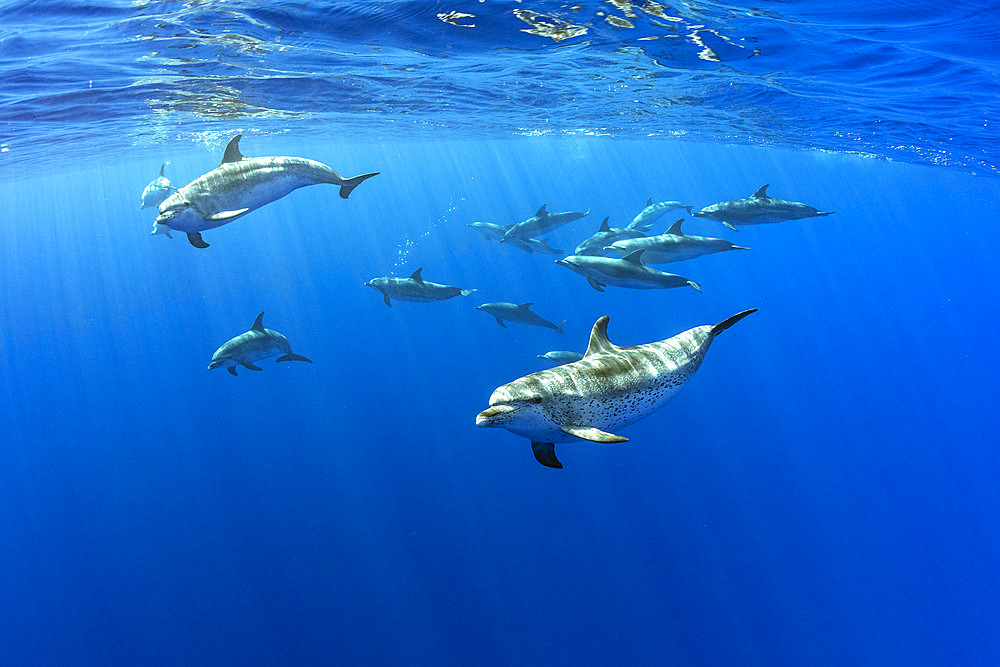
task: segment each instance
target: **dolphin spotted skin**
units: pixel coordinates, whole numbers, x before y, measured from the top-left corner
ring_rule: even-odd
[[[608,316],[601,317],[594,325],[586,353],[583,360],[533,373],[497,388],[491,395],[488,408],[477,415],[476,425],[482,427],[499,427],[529,439],[537,461],[548,468],[563,468],[555,454],[554,444],[581,440],[600,443],[620,443],[629,439],[613,432],[654,413],[673,397],[697,371],[716,336],[757,309],[748,309],[714,325],[699,326],[662,341],[630,347],[620,347],[611,343],[607,336]]]
[[[789,201],[768,196],[766,191],[769,185],[765,184],[749,197],[717,203],[692,214],[694,216],[718,221],[734,231],[738,231],[736,225],[750,225],[776,223],[788,220],[795,220],[812,217],[830,216],[834,211],[824,212],[803,203]]]
[[[582,359],[583,355],[579,353],[570,351],[557,350],[555,351],[550,351],[541,355],[536,355],[540,359],[544,359],[550,362],[554,365],[560,365],[575,362]]]
[[[569,256],[555,262],[587,278],[588,283],[596,290],[603,292],[603,287],[609,285],[634,289],[664,289],[687,286],[701,291],[700,285],[679,275],[663,272],[646,265],[640,260],[644,250],[640,249],[622,258],[615,258],[588,256]]]
[[[593,235],[578,245],[574,251],[574,255],[590,255],[599,256],[604,254],[605,247],[623,239],[641,238],[646,235],[642,232],[634,229],[624,228],[613,228],[608,225],[609,217],[605,217],[598,231]]]
[[[507,302],[490,302],[474,307],[493,316],[501,327],[506,328],[506,321],[553,329],[562,335],[565,320],[557,325],[539,316],[529,309],[533,302],[524,303],[519,305]]]
[[[677,201],[669,201],[654,203],[651,198],[648,198],[645,208],[639,213],[627,227],[627,229],[640,231],[644,233],[650,231],[654,222],[662,216],[671,211],[685,208],[690,216],[692,207]]]
[[[227,145],[222,162],[217,168],[199,177],[176,191],[161,203],[156,223],[187,234],[192,245],[199,248],[209,247],[201,238],[200,232],[218,227],[233,221],[302,187],[323,183],[340,185],[340,196],[345,199],[363,181],[379,174],[376,172],[346,179],[325,164],[304,158],[278,156],[247,158],[240,153],[239,144],[242,135],[236,135]]]
[[[640,249],[644,250],[642,257],[645,262],[653,264],[669,263],[691,259],[705,255],[733,250],[750,248],[735,245],[724,239],[684,234],[681,230],[682,218],[673,224],[664,235],[616,241],[604,249],[623,256],[628,255]]]
[[[425,281],[422,277],[422,267],[417,269],[407,278],[383,277],[375,278],[365,283],[365,285],[372,287],[382,293],[385,304],[391,307],[390,299],[415,302],[429,302],[446,300],[460,295],[466,296],[476,291],[475,289],[467,289]]]
[[[509,244],[520,249],[532,254],[564,254],[563,250],[553,247],[544,239],[523,238],[510,241]],[[515,225],[502,225],[486,222],[476,222],[468,225],[470,227],[479,231],[485,240],[501,240],[509,229]]]
[[[172,187],[169,180],[165,177],[164,172],[166,162],[161,167],[158,177],[146,185],[141,195],[140,210],[147,208],[158,207],[176,188]]]
[[[241,365],[251,370],[258,371],[262,370],[254,362],[282,354],[276,361],[302,361],[312,363],[308,358],[292,353],[290,345],[285,336],[273,330],[264,328],[262,324],[263,311],[257,317],[250,330],[229,340],[215,352],[208,367],[209,371],[224,366],[231,375],[236,376],[236,366]]]
[[[534,216],[511,226],[505,233],[500,243],[508,242],[521,238],[531,238],[550,231],[588,215],[590,211],[584,212],[563,212],[549,213],[543,203]]]

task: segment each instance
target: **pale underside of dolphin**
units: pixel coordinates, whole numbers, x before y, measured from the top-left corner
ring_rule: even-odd
[[[379,174],[375,172],[347,179],[326,165],[306,158],[277,156],[247,158],[240,153],[239,144],[242,135],[236,135],[227,145],[222,162],[218,167],[177,190],[160,204],[156,223],[187,234],[192,245],[199,248],[209,247],[201,237],[200,232],[222,226],[239,218],[302,187],[323,183],[340,186],[340,196],[345,199],[363,181]]]
[[[628,347],[614,345],[607,337],[608,316],[599,318],[593,328],[588,348],[582,360],[533,373],[497,388],[490,397],[489,407],[476,417],[477,426],[503,428],[530,440],[536,460],[546,467],[562,468],[553,448],[556,443],[587,441],[598,443],[621,443],[629,439],[614,432],[650,415],[671,399],[697,371],[716,336],[757,309],[748,309],[714,325],[703,325],[658,342]]]
[[[771,197],[767,193],[768,184],[765,184],[749,197],[717,203],[692,214],[694,216],[718,221],[734,231],[738,231],[736,225],[752,225],[778,223],[784,221],[832,215],[833,211],[824,212],[806,204]]]

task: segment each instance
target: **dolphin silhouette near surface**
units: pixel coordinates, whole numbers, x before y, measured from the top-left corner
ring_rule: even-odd
[[[302,187],[323,183],[340,186],[340,196],[346,199],[359,184],[380,172],[374,172],[346,179],[325,164],[305,158],[277,156],[250,158],[243,156],[238,148],[242,135],[235,135],[227,145],[221,165],[175,191],[160,204],[156,224],[186,233],[191,244],[199,248],[206,248],[210,245],[203,240],[200,233],[229,223]]]

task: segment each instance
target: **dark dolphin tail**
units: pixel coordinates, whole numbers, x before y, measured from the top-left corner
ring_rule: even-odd
[[[347,179],[341,184],[339,193],[340,197],[347,199],[352,191],[365,180],[374,176],[379,175],[380,172],[374,172]]]
[[[713,336],[715,336],[729,328],[745,317],[757,311],[759,309],[753,308],[741,312],[713,326],[711,332]]]

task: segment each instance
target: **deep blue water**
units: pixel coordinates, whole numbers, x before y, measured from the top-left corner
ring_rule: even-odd
[[[767,30],[739,66],[695,58],[682,78],[753,81],[789,96],[687,108],[710,119],[699,131],[646,104],[652,138],[609,110],[623,99],[593,83],[628,51],[594,18],[586,46],[500,28],[511,9],[379,3],[252,11],[240,3],[138,3],[75,11],[71,5],[20,3],[4,7],[3,81],[40,66],[23,88],[3,86],[0,120],[6,151],[0,154],[0,434],[0,664],[377,664],[992,665],[1000,654],[998,391],[996,209],[1000,196],[995,127],[978,134],[957,121],[996,117],[996,97],[970,101],[964,116],[944,101],[995,84],[996,62],[982,35],[996,34],[995,8],[884,11],[876,18],[852,5],[767,5],[747,14],[723,4],[673,9],[688,20],[714,17],[745,37],[764,25],[821,43],[846,62],[858,55],[858,43],[823,40],[828,29],[869,43],[889,61],[915,51],[961,66],[903,94],[904,70],[862,63],[882,99],[838,115],[844,100],[863,101],[846,79],[831,80],[823,103],[787,88],[821,64],[786,52],[782,77],[744,69],[781,49]],[[628,345],[655,341],[749,308],[761,309],[717,339],[697,376],[659,413],[622,431],[630,443],[560,445],[563,471],[539,467],[525,438],[473,425],[495,386],[548,366],[534,356],[551,349],[583,350],[595,319],[609,314],[611,341]],[[592,211],[549,237],[568,251],[608,217],[623,226],[652,198],[702,205],[749,195],[766,182],[772,194],[838,212],[829,217],[729,230],[708,220],[688,219],[684,229],[753,247],[661,267],[699,281],[703,289],[595,291],[552,259],[485,242],[467,223],[521,221],[539,208]],[[155,213],[138,210],[139,194],[167,159],[166,175],[178,186],[216,166],[228,137],[241,131],[246,155],[302,155],[351,175],[380,170],[345,201],[329,186],[308,187],[205,236],[208,250],[149,233]],[[132,59],[134,22],[202,32],[216,13],[295,42],[287,63],[278,50],[253,56],[293,75],[254,107],[156,106],[151,92],[268,87],[241,63],[227,81],[175,72],[138,91],[117,76],[145,66]],[[351,34],[426,73],[359,94],[375,111],[339,107],[318,74],[308,107],[300,94],[315,63],[341,55]],[[439,110],[411,84],[442,93],[485,72],[519,90],[517,73],[503,69],[504,40],[577,90],[579,101],[544,109],[532,96],[507,104],[501,91]],[[258,312],[314,364],[260,362],[264,372],[205,370],[215,348],[250,326]],[[384,303],[364,282],[378,275],[408,275],[421,266],[427,279],[479,290],[438,304]],[[551,321],[567,320],[565,334],[510,324],[506,330],[472,306],[496,300],[526,302]],[[436,39],[437,17],[454,9],[494,21],[491,47]],[[90,68],[131,102],[61,98],[58,89]],[[855,147],[827,132],[866,133],[861,117],[884,107],[896,127]],[[764,140],[737,123],[763,128],[775,105],[801,116]],[[60,41],[88,56],[56,75]],[[202,44],[206,72],[226,64],[228,52]],[[605,54],[567,74],[576,47]],[[368,51],[337,63],[361,79]],[[533,108],[561,131],[533,132]],[[49,50],[35,39],[45,25],[53,36]],[[810,118],[824,132],[804,134]]]

